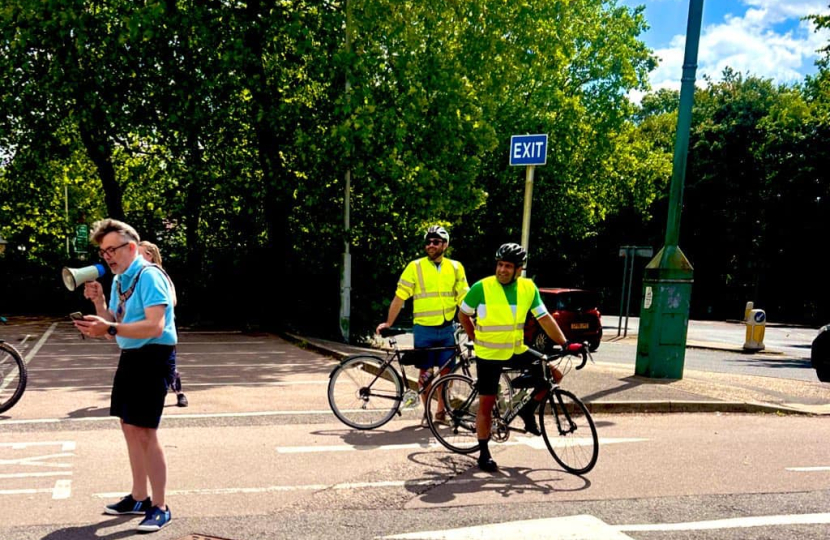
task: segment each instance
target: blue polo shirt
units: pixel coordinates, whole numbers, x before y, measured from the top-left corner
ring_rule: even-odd
[[[128,323],[146,320],[144,308],[161,305],[165,305],[165,321],[163,333],[160,337],[141,339],[128,338],[117,335],[116,340],[121,349],[136,349],[149,344],[172,345],[177,345],[174,309],[170,284],[163,272],[154,267],[150,267],[141,272],[138,284],[124,306],[124,315],[120,322]],[[119,303],[118,282],[122,283],[121,289],[125,292],[131,287],[141,268],[150,265],[147,261],[138,256],[124,273],[115,277],[112,286],[109,304],[109,308],[113,314],[117,313]]]

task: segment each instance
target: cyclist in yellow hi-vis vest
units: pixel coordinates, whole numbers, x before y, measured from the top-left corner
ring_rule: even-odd
[[[407,299],[413,298],[413,334],[415,347],[451,347],[455,345],[453,322],[457,307],[469,289],[464,269],[460,262],[443,257],[449,243],[449,233],[442,226],[430,226],[425,234],[424,241],[426,257],[409,262],[398,281],[396,293],[390,305],[386,321],[377,326],[376,333],[393,325]],[[420,383],[430,380],[432,369],[444,363],[453,355],[453,351],[427,354],[417,366],[420,370]],[[445,422],[443,404],[439,402],[435,420]],[[440,373],[447,374],[453,366],[448,364]],[[428,389],[421,394],[424,404],[428,393]],[[422,427],[428,427],[426,416],[421,421]]]
[[[519,277],[527,260],[527,253],[519,244],[509,243],[501,246],[496,253],[496,273],[475,283],[460,305],[459,319],[469,337],[475,344],[478,380],[479,406],[476,417],[476,428],[480,451],[478,465],[480,469],[490,472],[496,471],[498,467],[490,454],[488,446],[492,422],[492,412],[496,397],[499,378],[504,368],[532,368],[530,380],[543,380],[541,368],[524,343],[523,328],[528,312],[533,313],[539,324],[549,337],[571,354],[579,354],[585,345],[568,342],[555,320],[548,312],[534,283],[529,279]],[[534,416],[534,411],[545,394],[534,388],[534,397],[518,413],[524,421],[526,431],[535,435],[541,435]],[[563,376],[556,368],[552,368],[554,380],[558,383]],[[473,315],[476,319],[474,326]]]

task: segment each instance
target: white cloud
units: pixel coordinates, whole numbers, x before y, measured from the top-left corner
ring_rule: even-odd
[[[775,80],[781,83],[795,82],[803,79],[804,74],[817,58],[816,50],[826,45],[830,36],[827,30],[816,33],[812,22],[798,20],[807,15],[827,12],[824,3],[813,0],[745,0],[749,7],[743,15],[727,15],[723,22],[708,25],[702,29],[698,60],[697,81],[700,86],[704,74],[718,81],[724,68],[730,67],[737,71]],[[679,35],[673,38],[668,48],[656,49],[655,53],[660,59],[660,65],[650,76],[653,89],[666,88],[679,89],[685,45],[685,36]],[[785,32],[776,30],[781,24],[791,28]]]

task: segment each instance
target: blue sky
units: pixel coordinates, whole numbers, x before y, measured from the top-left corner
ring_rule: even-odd
[[[697,75],[698,84],[702,83],[702,75],[707,74],[717,81],[724,67],[728,66],[738,71],[772,79],[782,84],[803,80],[804,76],[815,73],[816,50],[830,43],[830,31],[816,33],[811,22],[799,20],[805,15],[830,13],[829,0],[704,0],[704,7]],[[651,28],[641,37],[661,60],[660,65],[650,76],[653,89],[670,88],[679,89],[684,49],[689,0],[620,0],[624,6],[644,5],[646,18]]]

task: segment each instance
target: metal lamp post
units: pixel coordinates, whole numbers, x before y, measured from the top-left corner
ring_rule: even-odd
[[[667,227],[664,246],[646,267],[643,280],[643,293],[635,372],[639,376],[663,379],[681,379],[683,374],[691,291],[693,280],[693,268],[678,246],[682,198],[687,160],[695,79],[703,4],[703,0],[690,0],[674,156]]]

